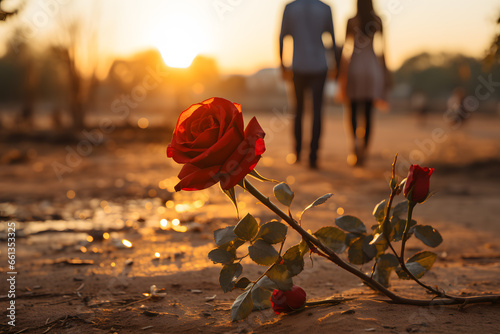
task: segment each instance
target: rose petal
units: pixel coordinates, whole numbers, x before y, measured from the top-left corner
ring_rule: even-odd
[[[185,190],[189,191],[200,190],[205,189],[219,182],[218,175],[218,171],[221,166],[216,166],[209,168],[201,169],[189,164],[185,164],[178,176],[181,180],[175,187],[175,191]]]
[[[200,167],[205,167],[212,166],[226,160],[244,138],[243,129],[243,120],[240,107],[224,99],[218,98],[212,98],[201,103],[190,107],[181,114],[182,123],[178,123],[171,142],[169,152],[174,160],[179,163],[193,163]],[[214,130],[207,134],[202,134],[193,139],[185,134],[190,132],[189,126],[199,127],[199,120],[207,117],[214,117],[219,119],[220,124],[219,135],[219,140],[215,140]],[[229,127],[223,131],[224,124]]]
[[[230,157],[244,139],[242,135],[236,127],[232,127],[225,133],[223,137],[218,140],[216,144],[206,150],[198,156],[189,161],[191,163],[201,168],[215,165],[219,165]]]
[[[233,187],[249,173],[253,170],[260,158],[261,154],[265,152],[265,144],[263,138],[265,134],[255,117],[249,122],[245,131],[246,138],[226,161],[221,168],[221,185],[222,189],[229,189]]]

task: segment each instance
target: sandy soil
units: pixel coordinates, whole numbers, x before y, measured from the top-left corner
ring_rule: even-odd
[[[0,209],[4,227],[8,221],[16,221],[16,328],[7,325],[7,248],[5,239],[1,239],[1,261],[0,301],[2,312],[0,331],[15,333],[302,333],[306,331],[348,333],[413,333],[497,333],[500,320],[500,306],[487,304],[428,308],[390,304],[366,287],[356,278],[324,260],[306,261],[306,269],[293,281],[305,289],[309,300],[343,296],[356,298],[341,305],[314,307],[294,315],[277,316],[270,310],[254,312],[247,320],[230,323],[229,310],[238,292],[224,294],[218,284],[219,267],[207,260],[207,254],[214,246],[212,235],[214,229],[236,223],[235,210],[217,187],[198,192],[171,193],[179,167],[164,156],[169,134],[150,129],[141,131],[115,130],[102,143],[80,148],[80,159],[71,160],[67,153],[77,151],[82,141],[67,142],[65,138],[52,137],[51,141],[4,135],[1,145],[0,186]],[[441,231],[444,241],[435,251],[440,255],[433,269],[423,279],[427,284],[439,286],[452,295],[500,294],[500,175],[500,118],[475,115],[458,129],[450,129],[439,116],[431,117],[425,126],[418,126],[413,118],[390,114],[377,114],[371,154],[364,168],[351,168],[346,164],[347,146],[342,119],[338,111],[330,111],[325,121],[319,171],[311,171],[303,164],[290,165],[285,161],[290,149],[291,117],[274,112],[256,115],[267,132],[267,150],[257,169],[264,175],[289,182],[297,195],[291,210],[297,213],[323,193],[333,192],[335,196],[323,206],[310,211],[304,219],[304,226],[314,231],[322,226],[331,225],[340,212],[357,216],[369,227],[375,222],[371,214],[374,206],[388,195],[387,176],[394,154],[400,152],[400,173],[404,177],[409,160],[437,168],[432,178],[433,198],[415,210],[415,220],[431,225]],[[239,191],[240,215],[250,212],[263,222],[274,217],[246,193]],[[398,281],[394,274],[391,289],[406,296],[432,298],[414,284]],[[186,232],[161,229],[161,219],[172,221],[177,217]],[[265,269],[246,261],[243,274],[254,279]],[[152,285],[165,289],[166,297],[145,298]],[[409,255],[427,247],[413,239],[409,244]],[[254,181],[264,193],[271,195],[272,185]],[[54,169],[54,162],[66,166],[59,180]],[[294,244],[300,239],[291,229],[286,244]],[[123,247],[123,238],[133,243],[131,248]]]

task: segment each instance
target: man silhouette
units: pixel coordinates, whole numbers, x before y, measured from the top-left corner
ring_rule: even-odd
[[[304,107],[304,97],[306,89],[311,88],[313,101],[313,124],[309,160],[310,168],[317,168],[317,152],[319,148],[319,142],[321,131],[323,92],[328,70],[325,47],[322,40],[322,36],[324,32],[330,33],[332,41],[332,51],[336,55],[336,48],[331,7],[318,0],[296,0],[286,5],[284,12],[279,40],[281,68],[285,79],[289,77],[289,70],[283,65],[283,41],[285,36],[290,35],[293,40],[293,50],[292,69],[295,94],[296,110],[294,126],[296,157],[299,161],[302,145],[302,122]]]

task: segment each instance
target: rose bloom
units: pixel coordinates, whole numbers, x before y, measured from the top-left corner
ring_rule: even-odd
[[[175,186],[175,190],[201,190],[220,182],[222,189],[229,189],[233,187],[253,170],[265,150],[264,138],[265,134],[255,117],[251,119],[245,129],[240,105],[221,98],[212,98],[193,105],[180,114],[172,139],[167,149],[167,156],[184,165],[178,175],[180,182]]]
[[[418,165],[411,165],[409,171],[406,182],[404,190],[404,194],[409,200],[414,202],[421,203],[428,197],[430,185],[430,178],[434,170],[434,168],[423,167],[423,168]]]
[[[273,309],[276,314],[292,312],[301,308],[305,305],[306,301],[306,293],[301,287],[294,285],[290,291],[286,291],[274,290],[274,291],[271,297],[271,302]]]

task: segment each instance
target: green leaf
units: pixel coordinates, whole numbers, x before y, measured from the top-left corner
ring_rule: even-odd
[[[317,199],[311,204],[302,211],[302,214],[307,210],[314,207],[318,206],[326,202],[329,198],[333,196],[333,194],[332,193],[328,193],[322,196]]]
[[[391,222],[389,220],[385,220],[380,224],[379,231],[381,231],[384,235],[384,239],[385,237],[385,236],[389,236],[389,240],[393,240],[392,239],[394,236],[394,229]]]
[[[443,241],[442,237],[438,231],[432,227],[427,225],[416,225],[414,229],[414,233],[415,237],[422,241],[424,244],[430,247],[435,247],[439,246],[442,242]]]
[[[301,239],[301,241],[298,245],[301,253],[303,257],[309,250],[309,247],[307,243],[304,239]]]
[[[380,243],[385,239],[385,237],[383,233],[377,233],[373,235],[373,238],[369,245],[371,245],[375,244]]]
[[[384,200],[382,201],[376,205],[372,213],[376,220],[380,223],[384,220],[385,216],[385,210],[386,204],[387,206],[386,200]]]
[[[275,186],[273,190],[276,198],[280,203],[288,207],[290,207],[294,197],[294,193],[293,192],[287,184],[282,182]]]
[[[233,230],[234,230],[234,226],[228,226],[228,227],[220,229],[215,230],[214,233],[214,240],[217,246],[221,246],[232,241],[237,238],[236,237],[236,236]]]
[[[298,245],[293,246],[287,250],[283,256],[283,263],[286,267],[292,277],[297,275],[304,270],[304,261],[303,257],[305,253],[302,253],[300,244],[296,244]]]
[[[345,242],[346,238],[346,233],[338,228],[331,226],[326,226],[321,228],[313,234],[323,243],[323,244],[331,249],[337,253],[341,253],[345,250],[346,246]]]
[[[374,279],[385,287],[389,287],[389,281],[391,272],[399,265],[398,259],[392,254],[382,254],[378,259],[376,268],[373,277]]]
[[[393,237],[393,241],[400,241],[402,240],[405,227],[406,223],[406,219],[402,219],[397,216],[393,216],[391,223],[393,227],[393,233],[394,231]],[[409,229],[417,224],[415,220],[411,220],[409,225]]]
[[[260,238],[267,242],[267,243],[274,244],[281,242],[284,240],[287,234],[287,226],[284,224],[275,220],[262,224],[256,238]]]
[[[219,277],[219,281],[220,285],[224,292],[228,292],[232,291],[237,278],[241,275],[243,268],[240,263],[234,263],[232,264],[226,265],[221,269]]]
[[[233,249],[235,250],[244,244],[245,244],[246,241],[245,240],[237,239],[233,241],[232,244]]]
[[[249,175],[253,177],[258,180],[263,181],[277,183],[280,182],[272,179],[269,179],[263,176],[254,169],[247,175]]]
[[[363,235],[353,241],[349,248],[348,253],[348,258],[349,262],[353,264],[360,265],[368,262],[374,258],[377,254],[377,250],[375,246],[369,244],[373,239],[372,235],[367,236]]]
[[[249,286],[248,285],[252,283],[248,278],[244,277],[241,277],[234,285],[234,287],[240,289],[245,289]]]
[[[238,248],[247,242],[236,237],[234,240],[224,244],[220,245],[218,248],[226,251],[233,254],[233,255],[236,259],[236,253]]]
[[[359,238],[359,235],[354,233],[347,233],[346,236],[345,242],[346,246],[350,246],[354,241],[355,239]]]
[[[374,245],[377,251],[377,255],[382,255],[388,247],[388,244],[385,237],[383,233],[379,234],[379,233],[373,235],[373,239],[370,241],[369,245]]]
[[[274,264],[269,270],[266,274],[267,277],[276,284],[279,290],[284,291],[291,290],[293,286],[293,282],[290,274],[285,264]]]
[[[272,245],[268,243],[261,239],[257,239],[254,244],[248,247],[249,253],[251,259],[258,264],[263,265],[267,265],[265,266],[271,265],[278,259],[279,255],[278,251],[275,250]]]
[[[243,218],[242,218],[234,228],[234,232],[237,237],[243,240],[249,241],[253,239],[257,233],[258,229],[258,224],[254,217],[249,213]]]
[[[234,261],[235,255],[227,251],[222,249],[216,248],[209,252],[208,256],[210,260],[211,260],[215,263],[220,263],[226,265],[230,264]]]
[[[252,298],[251,289],[248,290],[239,295],[236,299],[232,305],[231,310],[231,320],[232,322],[244,319],[252,312],[253,306],[253,302]]]
[[[238,209],[236,196],[234,187],[229,189],[224,189],[220,186],[221,184],[219,183],[220,188],[225,195],[230,199],[234,206],[236,210],[237,215],[239,218],[239,213]]]
[[[392,212],[392,216],[401,217],[406,218],[408,210],[409,205],[408,201],[398,203],[393,209]]]
[[[435,253],[428,251],[423,251],[418,253],[417,253],[409,259],[407,260],[406,265],[407,269],[417,278],[421,278],[425,273],[431,269],[437,257]],[[400,279],[410,279],[406,272],[399,266],[395,269],[398,275]]]
[[[271,280],[266,276],[264,276],[255,284],[264,289],[266,289],[272,292],[276,289],[278,289],[278,286]]]
[[[393,254],[384,254],[379,258],[378,263],[383,269],[394,269],[399,265],[399,261],[397,257]]]
[[[252,290],[253,310],[262,310],[267,309],[271,307],[271,303],[270,299],[273,292],[259,287],[254,287]]]
[[[378,244],[372,245],[370,243],[373,239],[373,235],[367,235],[363,243],[363,251],[366,255],[372,259],[373,258],[378,254],[377,245]]]
[[[353,233],[360,234],[366,233],[366,228],[362,221],[359,219],[355,217],[349,215],[345,215],[335,219],[335,221],[336,225],[340,227],[342,230]]]

